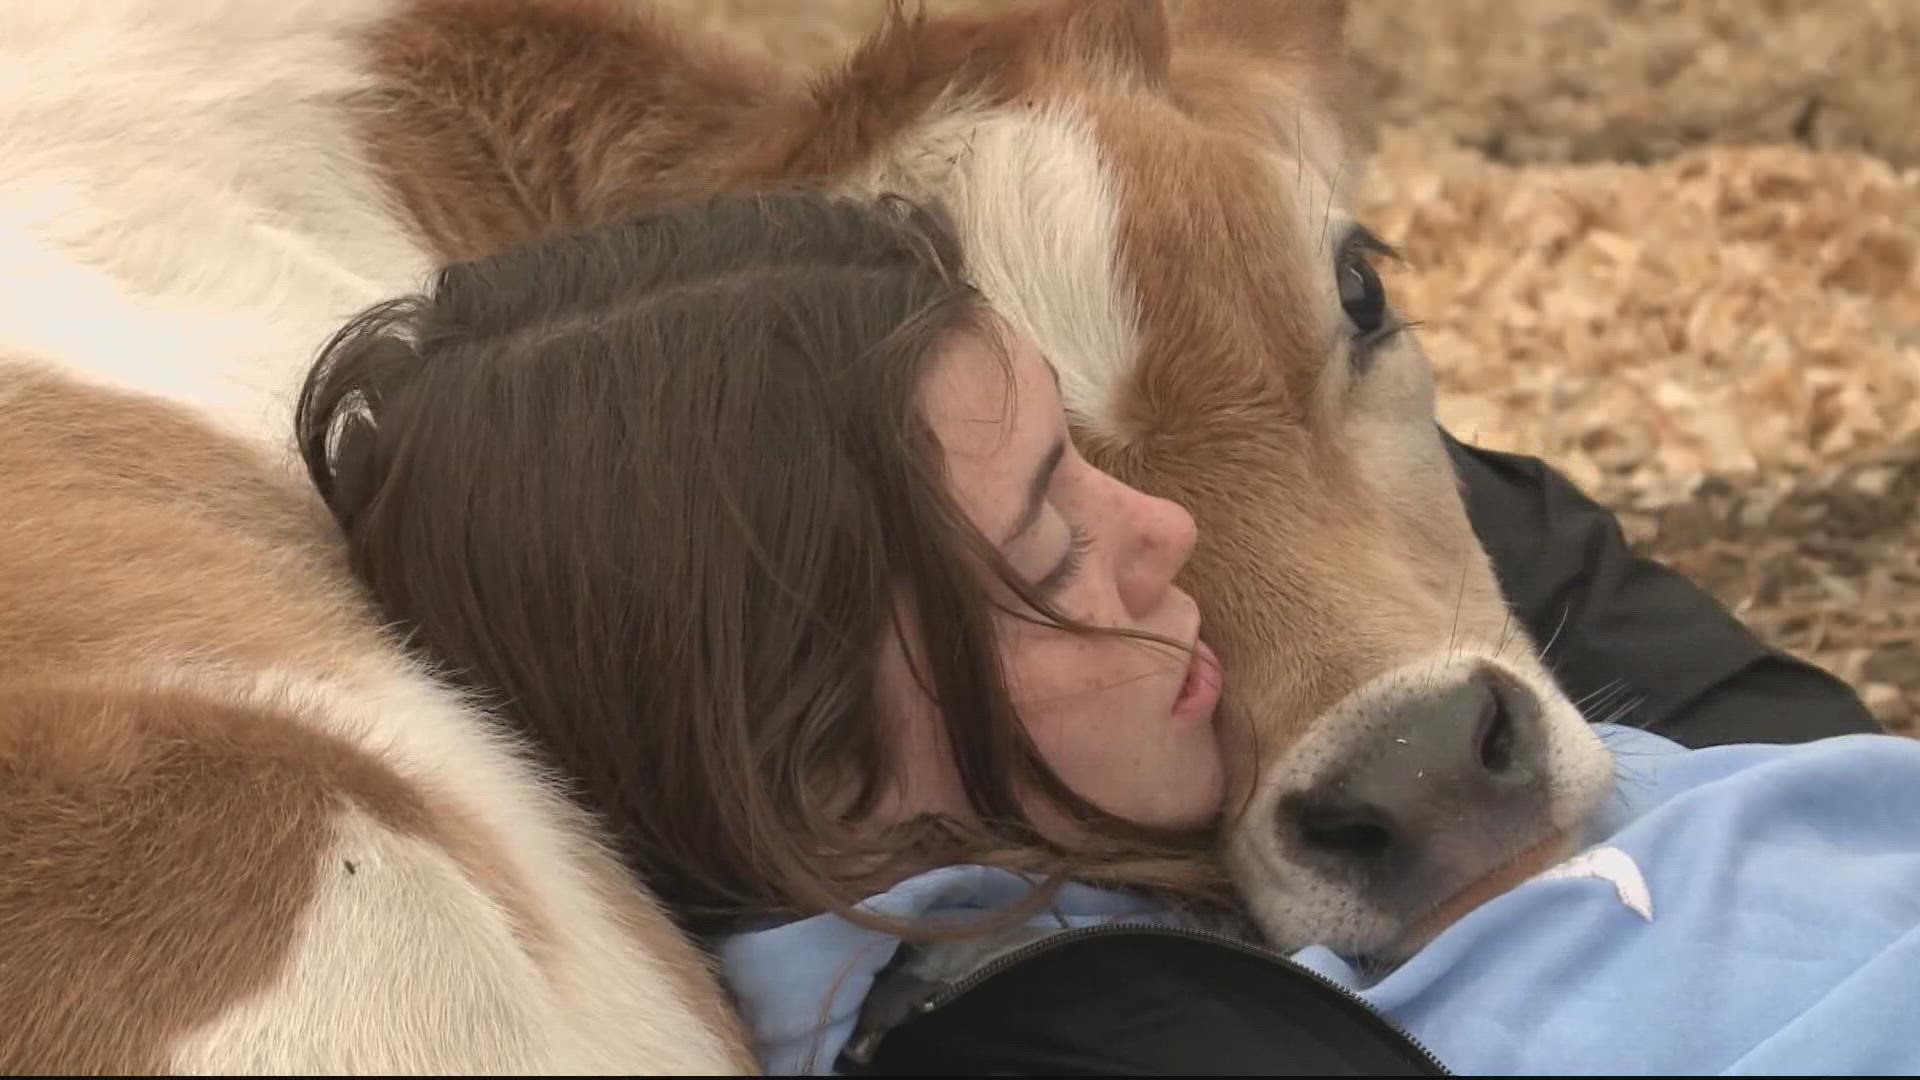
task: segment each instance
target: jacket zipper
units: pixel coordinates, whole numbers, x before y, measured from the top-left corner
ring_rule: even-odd
[[[1148,923],[1121,922],[1065,930],[1001,955],[926,997],[914,1007],[919,1015],[931,1014],[998,974],[1030,958],[1067,943],[1105,934],[1144,933],[1185,938],[1221,945],[1268,960],[1336,992],[1344,1000],[1416,1053],[1440,1075],[1454,1075],[1430,1049],[1385,1017],[1353,991],[1283,955],[1221,933]]]

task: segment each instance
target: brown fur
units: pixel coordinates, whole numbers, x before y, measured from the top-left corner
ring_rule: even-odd
[[[605,223],[641,207],[729,187],[828,182],[863,162],[927,113],[941,93],[954,84],[978,88],[1000,102],[1012,100],[1060,70],[1092,66],[1112,74],[1165,70],[1169,44],[1154,5],[1131,0],[1036,4],[936,20],[897,11],[835,72],[811,89],[678,27],[664,15],[602,0],[415,0],[404,16],[384,24],[369,37],[369,56],[382,87],[358,102],[372,159],[438,255],[460,259],[521,244],[548,233]]]
[[[936,20],[895,11],[834,71],[824,75],[807,96],[767,115],[756,153],[737,168],[739,182],[794,182],[834,184],[926,118],[942,95],[959,90],[992,105],[1026,101],[1063,74],[1093,68],[1116,80],[1151,79],[1150,72],[1164,69],[1168,44],[1152,4],[1128,0],[1085,0],[1076,4],[1022,4],[983,13],[963,13]]]
[[[371,67],[383,86],[357,103],[373,161],[433,247],[446,257],[473,257],[524,243],[549,232],[605,222],[646,204],[696,193],[729,179],[731,162],[768,133],[754,121],[776,100],[779,88],[770,72],[678,31],[671,23],[629,5],[593,0],[414,0],[406,16],[375,29],[367,44]]]
[[[157,657],[179,657],[256,669],[273,665],[323,671],[339,658],[341,643],[365,641],[364,614],[350,604],[344,562],[316,500],[287,484],[247,447],[212,437],[183,411],[122,395],[79,391],[61,379],[8,365],[0,438],[0,476],[6,477],[10,515],[0,527],[0,676],[95,669]]]

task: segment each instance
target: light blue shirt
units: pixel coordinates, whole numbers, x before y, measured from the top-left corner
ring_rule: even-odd
[[[1645,731],[1601,728],[1618,761],[1616,792],[1575,859],[1476,908],[1405,963],[1373,983],[1323,947],[1300,950],[1293,958],[1355,991],[1459,1074],[1805,1074],[1920,1073],[1920,740],[1853,735],[1800,746],[1738,746],[1689,751]],[[861,1002],[900,943],[831,915],[731,937],[722,944],[722,959],[769,1072],[827,1072],[852,1029]],[[952,867],[917,877],[870,901],[874,910],[921,919],[982,912],[1015,900],[1026,886],[1012,875],[977,867]],[[1117,919],[1171,921],[1170,917],[1122,894],[1082,887],[1063,891],[1055,912],[1033,923],[1076,927]]]

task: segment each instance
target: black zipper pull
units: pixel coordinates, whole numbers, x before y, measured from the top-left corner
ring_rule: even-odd
[[[913,1016],[926,1014],[948,984],[915,977],[906,968],[914,949],[908,946],[898,950],[894,958],[876,977],[871,990],[862,1005],[854,1031],[843,1048],[840,1057],[850,1064],[864,1067],[869,1064],[882,1041],[897,1026]]]

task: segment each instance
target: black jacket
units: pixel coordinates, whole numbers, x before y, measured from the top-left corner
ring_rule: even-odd
[[[960,984],[916,1000],[911,1015],[873,1041],[855,1041],[837,1064],[842,1072],[875,1074],[1412,1075],[1444,1073],[1444,1066],[1356,997],[1273,953],[1202,933],[1119,927],[1060,933],[1003,958]],[[1709,595],[1672,570],[1633,555],[1614,516],[1539,460],[1466,446],[1447,436],[1475,529],[1491,554],[1501,585],[1536,641],[1555,636],[1556,675],[1576,701],[1620,680],[1627,685],[1595,700],[1642,699],[1622,722],[1641,725],[1693,748],[1738,741],[1786,743],[1882,730],[1849,686],[1817,667],[1766,646]]]

